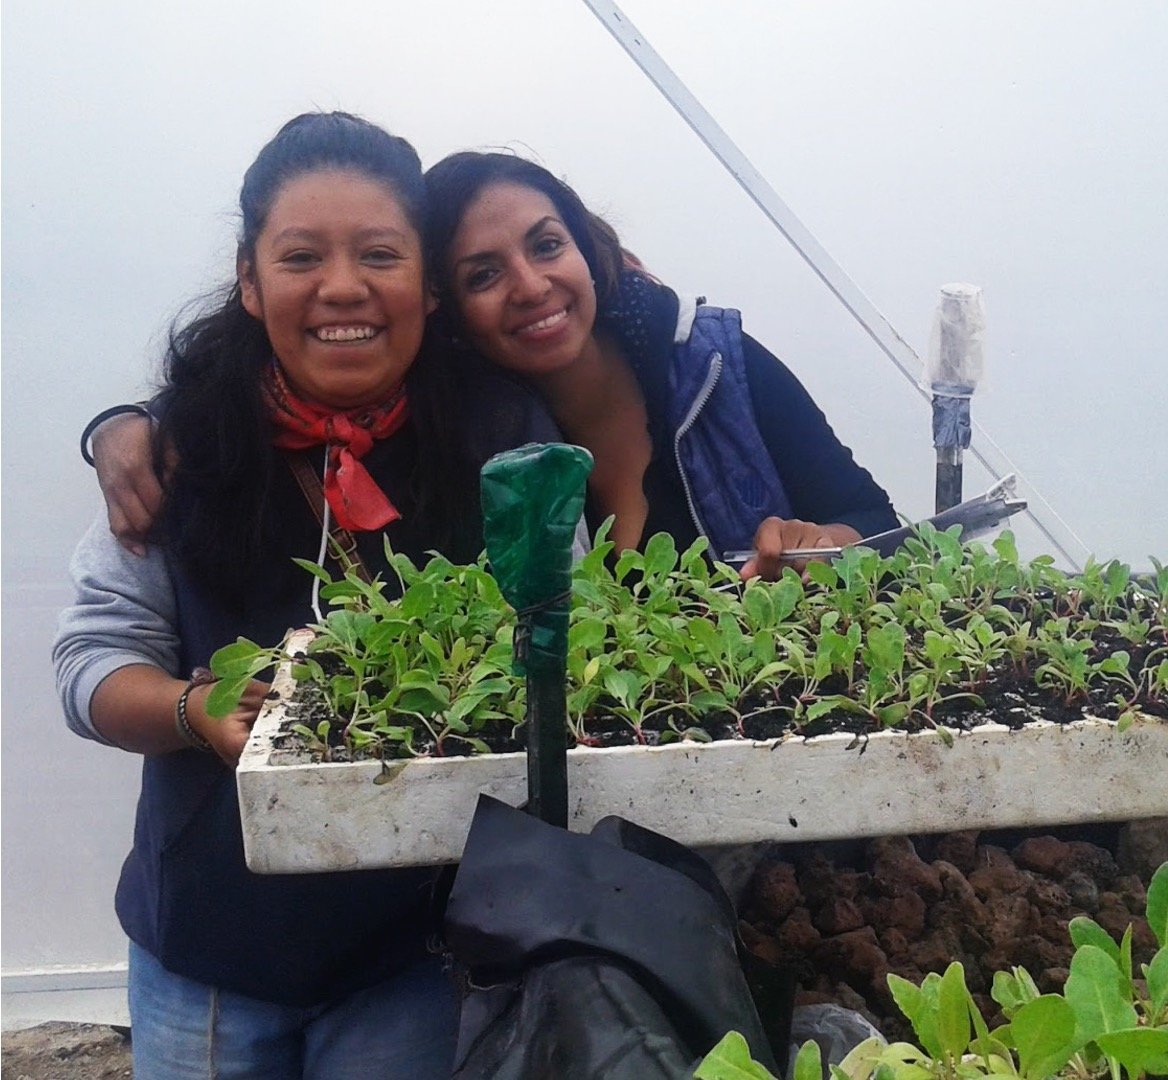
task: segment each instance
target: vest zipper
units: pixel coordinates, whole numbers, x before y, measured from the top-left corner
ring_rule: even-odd
[[[681,461],[680,448],[681,441],[693,425],[712,394],[722,372],[723,362],[721,355],[716,351],[711,355],[710,367],[698,394],[674,436],[674,453],[689,512],[699,534],[708,538],[710,537],[700,518],[693,497],[692,490]],[[714,556],[720,558],[721,552],[713,552]]]

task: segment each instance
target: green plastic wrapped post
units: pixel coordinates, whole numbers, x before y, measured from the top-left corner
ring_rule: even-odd
[[[518,620],[515,674],[545,670],[563,671],[565,665],[573,539],[583,508],[586,481],[594,459],[585,448],[564,444],[530,444],[492,457],[481,469],[481,490],[486,548],[491,568],[505,599],[516,609]]]
[[[562,444],[533,444],[494,456],[481,470],[484,535],[491,567],[505,599],[517,610],[513,664],[516,672],[527,676],[526,736],[529,813],[552,825],[568,826],[567,753],[566,665],[573,537],[584,505],[585,483],[592,467],[592,456],[583,448]]]

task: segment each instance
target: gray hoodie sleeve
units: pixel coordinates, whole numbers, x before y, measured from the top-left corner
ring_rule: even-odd
[[[93,726],[89,703],[99,684],[114,671],[132,664],[151,664],[173,675],[178,675],[179,643],[176,627],[176,606],[172,582],[161,550],[152,544],[143,557],[130,554],[116,542],[103,515],[91,526],[74,553],[70,568],[76,589],[76,602],[61,613],[52,652],[57,686],[69,728],[79,735],[112,746]]]

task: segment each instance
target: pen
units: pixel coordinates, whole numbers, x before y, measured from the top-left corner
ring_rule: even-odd
[[[842,547],[797,548],[786,550],[780,554],[779,558],[783,560],[790,560],[815,557],[838,557],[842,552]],[[743,564],[756,556],[758,552],[751,550],[737,550],[723,553],[722,561],[729,564]]]

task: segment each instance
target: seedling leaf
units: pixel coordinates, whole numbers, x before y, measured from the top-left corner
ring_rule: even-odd
[[[1137,1020],[1136,1012],[1130,1000],[1129,984],[1111,956],[1097,946],[1087,944],[1078,948],[1072,958],[1069,975],[1065,988],[1065,998],[1074,1011],[1076,1019],[1076,1038],[1079,1045],[1094,1040],[1103,1033],[1122,1030],[1136,1026]]]
[[[1146,913],[1147,921],[1161,947],[1168,946],[1168,861],[1157,869],[1148,888]]]
[[[1037,1080],[1057,1074],[1070,1058],[1075,1049],[1076,1020],[1074,1011],[1061,995],[1047,994],[1026,1003],[1017,1012],[1009,1025],[1019,1054],[1020,1073],[1027,1080]]]
[[[211,670],[220,679],[244,676],[250,676],[268,666],[272,659],[273,650],[267,649],[244,637],[240,637],[233,643],[222,647],[214,652],[210,661]]]
[[[820,1047],[814,1040],[808,1040],[799,1048],[794,1064],[792,1080],[821,1080],[822,1074],[822,1061]]]
[[[1145,969],[1145,974],[1149,1000],[1154,1014],[1158,1014],[1168,1006],[1168,945],[1158,950],[1151,962]]]
[[[207,696],[205,706],[208,716],[217,719],[224,719],[234,711],[251,680],[251,674],[245,674],[236,678],[223,678],[213,686]]]
[[[970,1033],[969,994],[965,983],[963,966],[957,961],[949,965],[941,979],[938,990],[938,1017],[937,1021],[938,1037],[944,1053],[953,1061],[959,1060],[969,1045]]]
[[[1120,963],[1120,947],[1103,928],[1092,919],[1086,916],[1077,916],[1070,921],[1068,929],[1072,942],[1077,948],[1087,945],[1093,945],[1100,948],[1109,955],[1118,967]]]
[[[763,1066],[752,1059],[745,1037],[736,1031],[730,1031],[720,1040],[698,1066],[693,1075],[695,1080],[774,1080],[773,1075]]]
[[[921,1045],[934,1058],[942,1057],[943,1052],[938,1029],[938,990],[941,977],[935,973],[930,973],[919,988],[891,972],[887,977],[889,988],[897,1005],[910,1021]]]
[[[1144,1027],[1111,1032],[1099,1035],[1096,1041],[1101,1050],[1109,1057],[1118,1061],[1132,1078],[1148,1075],[1161,1076],[1168,1074],[1168,1028],[1148,1028]]]

